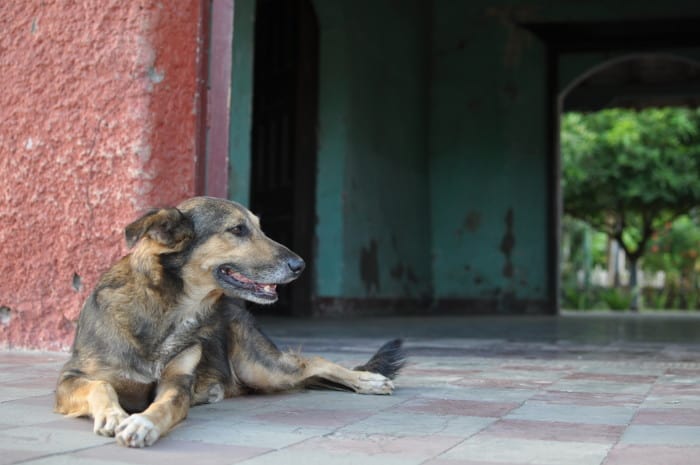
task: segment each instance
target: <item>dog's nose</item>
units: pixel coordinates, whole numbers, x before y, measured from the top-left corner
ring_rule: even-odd
[[[304,260],[299,257],[293,257],[295,258],[290,258],[288,261],[288,265],[290,269],[294,274],[298,274],[302,272],[305,268],[305,264]]]

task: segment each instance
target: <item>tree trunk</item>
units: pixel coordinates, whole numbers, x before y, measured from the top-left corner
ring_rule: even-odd
[[[638,257],[632,256],[628,257],[630,269],[630,283],[629,283],[631,295],[630,310],[634,311],[638,311],[640,306],[640,291],[638,283],[638,276],[637,271]]]

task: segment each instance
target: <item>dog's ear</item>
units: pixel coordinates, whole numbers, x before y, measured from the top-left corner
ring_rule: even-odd
[[[128,225],[125,229],[125,236],[128,247],[131,248],[140,240],[145,237],[170,249],[177,250],[181,250],[184,246],[194,235],[194,229],[191,220],[176,208],[155,209]]]

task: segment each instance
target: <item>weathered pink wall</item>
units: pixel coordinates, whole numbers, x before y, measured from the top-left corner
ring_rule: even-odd
[[[154,1],[114,0],[83,0],[79,2],[26,0],[0,2],[0,73],[3,90],[0,94],[0,308],[0,343],[0,347],[60,349],[70,346],[79,309],[100,275],[111,263],[125,253],[123,227],[150,206],[173,204],[193,194],[198,101],[197,84],[201,0]]]

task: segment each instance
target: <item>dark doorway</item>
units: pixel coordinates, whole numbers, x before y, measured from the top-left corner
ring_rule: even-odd
[[[309,0],[258,0],[256,6],[253,105],[251,187],[250,208],[260,217],[263,229],[269,237],[289,247],[304,258],[307,264],[306,270],[294,284],[279,290],[280,300],[271,310],[282,315],[311,315],[311,302],[316,214],[315,206],[318,87],[318,23]]]

